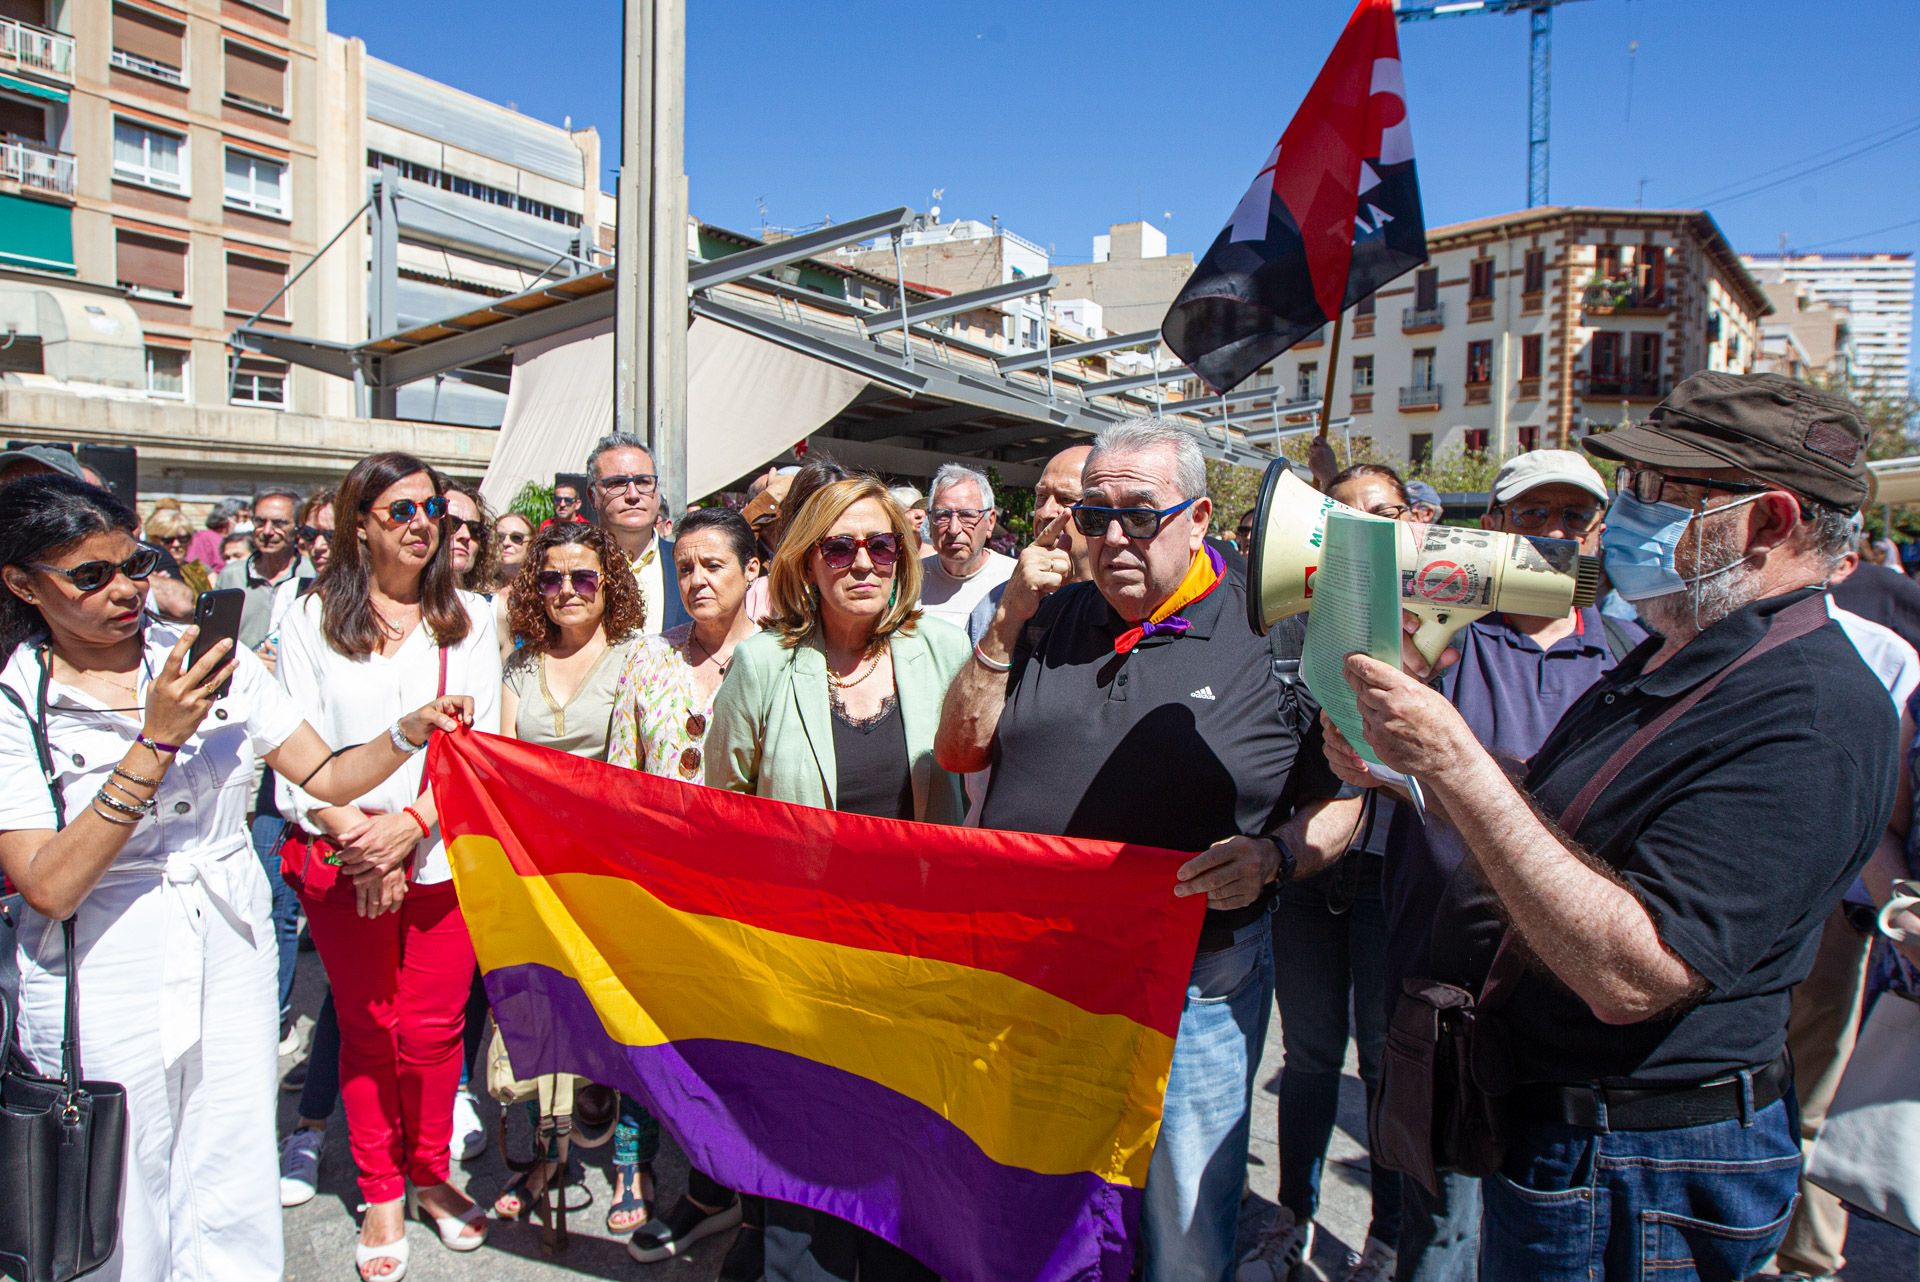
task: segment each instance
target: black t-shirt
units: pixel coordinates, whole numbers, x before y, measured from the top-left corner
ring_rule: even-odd
[[[1869,857],[1890,816],[1898,769],[1898,725],[1889,696],[1837,624],[1830,623],[1741,667],[1645,748],[1603,792],[1574,836],[1584,848],[1615,870],[1647,908],[1663,942],[1710,985],[1707,996],[1675,1013],[1625,1027],[1605,1025],[1557,978],[1536,963],[1519,981],[1500,1017],[1509,1032],[1520,1082],[1692,1083],[1772,1061],[1783,1049],[1791,989],[1810,969],[1821,924]],[[1641,671],[1660,643],[1648,641],[1574,704],[1534,757],[1525,785],[1545,815],[1557,817],[1636,729],[1757,643],[1774,614],[1811,594],[1803,590],[1751,604],[1714,626],[1650,675]],[[1437,958],[1449,947],[1476,951],[1469,973],[1484,977],[1491,958],[1493,902],[1477,865],[1469,864],[1442,906],[1433,946]],[[1457,973],[1464,959],[1452,956],[1443,963]]]
[[[1862,562],[1850,576],[1831,590],[1835,602],[1844,609],[1890,628],[1916,648],[1920,650],[1920,585],[1904,573],[1868,562]]]
[[[911,819],[913,815],[913,789],[904,726],[896,698],[890,696],[880,713],[871,720],[855,724],[835,709],[831,714],[833,746],[836,760],[836,810],[884,818]]]
[[[1269,641],[1250,630],[1241,580],[1228,574],[1209,595],[1180,612],[1193,625],[1185,635],[1149,637],[1126,656],[1115,654],[1113,640],[1128,627],[1090,582],[1070,585],[1051,597],[1020,635],[994,744],[993,773],[980,817],[984,827],[1130,842],[1195,853],[1232,834],[1268,835],[1302,803],[1333,795],[1339,785],[1326,765],[1317,726],[1302,740],[1284,700],[1306,695],[1287,690],[1276,675]],[[1209,913],[1201,948],[1219,948],[1233,929],[1257,919],[1267,906],[1264,900],[1248,909]]]

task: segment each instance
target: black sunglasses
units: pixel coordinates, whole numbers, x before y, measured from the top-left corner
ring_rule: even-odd
[[[132,555],[118,563],[105,560],[88,561],[72,567],[63,568],[41,563],[32,563],[32,569],[65,577],[83,594],[90,594],[106,587],[120,574],[136,582],[144,582],[153,574],[160,562],[161,550],[142,543]]]
[[[1092,538],[1104,538],[1111,522],[1118,521],[1125,536],[1136,541],[1155,538],[1168,519],[1189,507],[1197,498],[1190,498],[1167,509],[1123,508],[1089,505],[1082,503],[1073,505],[1070,509],[1075,526],[1083,535]]]
[[[307,543],[312,543],[323,538],[330,541],[333,535],[333,530],[309,525],[301,525],[297,531],[297,536],[300,541]]]
[[[588,599],[596,595],[600,587],[601,577],[600,571],[589,569],[576,569],[569,572],[554,570],[543,570],[536,575],[536,583],[543,596],[556,596],[569,582],[574,593]]]
[[[481,520],[452,517],[448,523],[448,532],[450,536],[459,532],[464,529],[477,541],[486,542],[488,535],[487,528]]]
[[[888,532],[883,532],[860,537],[841,535],[823,537],[816,545],[826,565],[833,570],[844,570],[852,566],[860,549],[865,548],[872,564],[877,568],[888,568],[897,563],[901,554],[901,541],[898,535]]]
[[[394,524],[409,524],[417,513],[423,512],[429,520],[438,521],[446,516],[448,509],[445,496],[434,495],[422,502],[407,499],[395,500],[385,509],[385,513]]]

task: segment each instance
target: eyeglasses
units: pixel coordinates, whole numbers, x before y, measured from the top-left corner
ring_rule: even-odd
[[[860,537],[840,535],[823,537],[816,545],[826,565],[833,570],[844,570],[852,566],[860,549],[865,549],[873,566],[879,569],[891,568],[901,557],[901,541],[899,536],[889,531]]]
[[[254,524],[256,529],[267,528],[290,530],[294,528],[295,522],[291,519],[263,518],[256,518]]]
[[[1766,492],[1780,487],[1765,484],[1664,474],[1646,469],[1622,465],[1615,471],[1615,484],[1619,490],[1630,493],[1643,503],[1662,503],[1665,486],[1669,484],[1688,485],[1735,494]]]
[[[928,515],[933,525],[938,526],[954,524],[972,525],[994,510],[990,508],[936,508],[929,510]]]
[[[448,510],[445,496],[435,495],[421,502],[408,499],[396,500],[387,506],[384,513],[394,524],[406,524],[412,522],[417,514],[423,512],[430,521],[439,521],[446,516]]]
[[[703,758],[701,744],[695,743],[683,749],[678,761],[678,769],[682,778],[693,779],[699,774]],[[707,730],[707,718],[700,713],[689,713],[685,725],[686,734],[693,739],[702,741]]]
[[[65,577],[83,594],[90,594],[106,587],[120,574],[136,582],[146,581],[157,568],[161,554],[160,549],[142,543],[132,555],[118,563],[105,560],[95,560],[64,568],[36,562],[30,568]]]
[[[630,488],[641,494],[653,493],[657,487],[658,479],[657,474],[614,475],[598,479],[593,483],[605,493],[610,494],[617,493]]]
[[[333,529],[307,525],[301,525],[297,531],[297,536],[302,542],[311,543],[324,539],[330,541],[333,536]]]
[[[528,543],[531,535],[522,531],[502,532],[499,537],[503,543],[517,546]]]
[[[560,594],[564,585],[569,584],[576,595],[586,598],[596,597],[602,577],[599,571],[588,569],[577,569],[569,572],[554,570],[543,570],[536,575],[536,582],[542,595],[551,597]]]
[[[1110,525],[1117,520],[1125,537],[1143,541],[1156,537],[1168,519],[1188,508],[1197,500],[1197,496],[1165,509],[1105,507],[1081,503],[1073,505],[1070,509],[1075,527],[1088,538],[1104,538]]]
[[[1600,516],[1600,509],[1593,505],[1578,506],[1535,504],[1522,506],[1508,506],[1506,510],[1514,527],[1524,532],[1538,532],[1550,526],[1556,513],[1560,516],[1560,524],[1569,534],[1583,534],[1594,525]]]
[[[449,520],[448,532],[450,536],[458,533],[463,530],[472,536],[476,541],[485,542],[487,537],[487,529],[483,522],[478,519],[469,519],[454,517]]]
[[[554,497],[554,503],[556,507],[565,506],[578,506],[580,502],[578,495],[556,493]]]
[[[164,537],[158,540],[159,545],[170,548],[176,545],[190,544],[192,535],[186,534],[179,534],[177,535]]]
[[[1398,521],[1414,511],[1413,506],[1402,504],[1380,504],[1365,510],[1368,514],[1390,520]]]

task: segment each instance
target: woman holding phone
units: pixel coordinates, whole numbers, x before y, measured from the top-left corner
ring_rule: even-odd
[[[403,1199],[409,1190],[448,1248],[475,1250],[485,1239],[484,1212],[447,1181],[463,1017],[476,965],[420,757],[345,805],[294,793],[299,823],[283,848],[282,871],[298,891],[330,982],[341,1034],[341,1090],[366,1213],[355,1258],[362,1278],[392,1280],[404,1275],[408,1260]],[[297,706],[337,742],[358,742],[381,735],[392,708],[440,691],[472,696],[476,729],[498,732],[501,668],[492,610],[482,598],[457,589],[446,526],[447,504],[434,473],[413,456],[388,452],[363,459],[344,478],[334,504],[337,535],[327,568],[283,627],[278,672]]]
[[[126,1088],[128,1129],[119,1248],[100,1274],[131,1282],[187,1276],[269,1280],[283,1276],[274,1148],[277,959],[266,884],[245,824],[259,760],[334,803],[366,792],[416,756],[434,729],[450,730],[472,710],[469,699],[433,696],[336,756],[253,654],[223,640],[194,665],[185,662],[196,635],[150,620],[143,608],[159,554],[134,540],[135,515],[106,490],[50,474],[0,489],[0,865],[26,901],[18,933],[20,1049],[43,1071],[58,1071],[68,967],[76,968],[81,1058],[88,1075]],[[73,918],[74,951],[67,953],[61,921]]]

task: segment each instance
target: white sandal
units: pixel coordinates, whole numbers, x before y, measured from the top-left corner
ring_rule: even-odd
[[[454,1216],[435,1216],[420,1202],[417,1189],[409,1188],[407,1195],[407,1208],[408,1218],[420,1217],[433,1226],[444,1246],[453,1251],[463,1253],[475,1250],[485,1244],[487,1237],[486,1226],[488,1218],[486,1210],[477,1203],[471,1203],[465,1212]],[[468,1236],[465,1229],[477,1222],[484,1230],[478,1235]],[[375,1282],[392,1282],[391,1274],[388,1279]]]
[[[408,1271],[410,1244],[404,1235],[394,1242],[375,1246],[369,1246],[355,1242],[356,1273],[365,1282],[402,1282]],[[368,1274],[367,1266],[381,1260],[392,1260],[396,1265],[390,1272],[377,1276]]]

